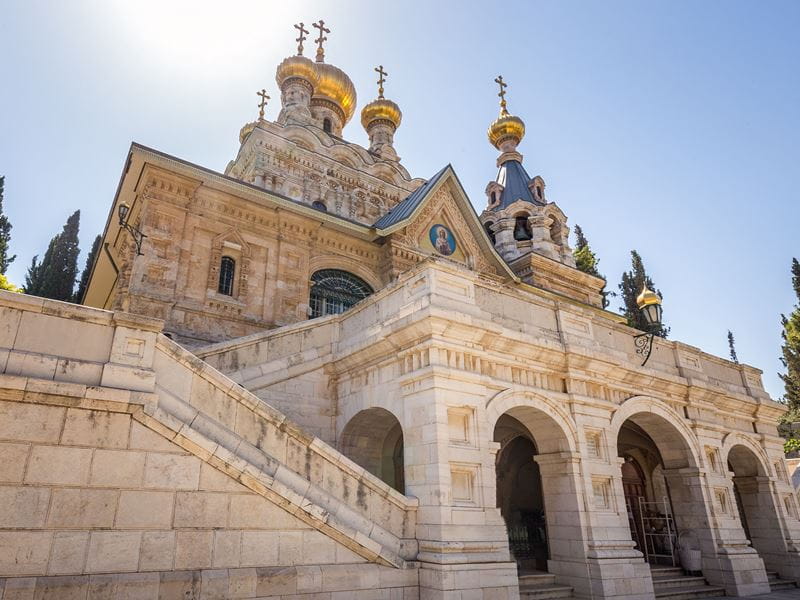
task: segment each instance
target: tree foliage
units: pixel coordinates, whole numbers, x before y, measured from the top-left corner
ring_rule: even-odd
[[[92,268],[101,244],[102,239],[102,235],[97,235],[87,256],[84,268],[81,275],[77,291],[75,292],[74,302],[78,304],[82,302],[89,280]]]
[[[585,273],[589,274],[607,281],[605,276],[600,273],[598,269],[599,260],[596,256],[583,232],[582,228],[576,224],[574,229],[576,237],[576,243],[573,252],[577,269]],[[609,297],[615,293],[606,290],[605,285],[601,292],[603,300],[603,308],[605,308],[610,304]]]
[[[0,275],[5,274],[9,266],[17,256],[9,255],[10,247],[9,247],[11,236],[10,234],[12,226],[7,217],[3,211],[4,185],[5,176],[0,176]]]
[[[730,357],[733,362],[737,363],[739,362],[735,348],[735,343],[734,336],[731,330],[728,330],[727,337],[729,348]]]
[[[8,279],[4,274],[0,273],[0,290],[15,292],[19,292],[22,290],[11,283]]]
[[[650,331],[661,337],[666,337],[670,330],[662,324],[657,328],[649,328],[646,321],[637,304],[636,299],[645,286],[656,293],[659,297],[663,298],[660,290],[656,289],[652,280],[647,274],[641,257],[636,250],[631,250],[631,270],[623,273],[619,287],[623,304],[621,309],[627,320],[628,325],[642,331]]]
[[[783,399],[792,411],[800,411],[800,262],[793,257],[791,269],[793,288],[798,301],[797,305],[789,316],[781,315],[781,320],[783,328],[782,335],[783,340],[781,361],[786,369],[785,373],[780,374],[785,389]]]
[[[79,252],[78,238],[80,215],[80,211],[76,211],[68,219],[61,232],[52,238],[42,261],[38,263],[38,255],[34,257],[26,275],[25,293],[65,301],[72,301],[74,288],[78,269],[77,264],[77,259]]]

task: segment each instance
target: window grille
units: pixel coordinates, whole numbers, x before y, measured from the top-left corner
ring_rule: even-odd
[[[335,269],[324,269],[314,273],[311,278],[312,285],[310,295],[310,317],[314,318],[322,316],[341,313],[347,310],[360,301],[373,293],[372,288],[360,278],[348,272]]]

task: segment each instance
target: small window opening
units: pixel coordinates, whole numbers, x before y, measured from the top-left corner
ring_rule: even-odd
[[[221,258],[218,292],[225,295],[232,296],[233,294],[233,287],[235,268],[235,262],[233,258],[226,256]]]
[[[530,224],[527,215],[517,215],[514,232],[514,240],[521,241],[532,239],[532,233]]]
[[[323,130],[327,133],[331,133],[332,129],[331,120],[328,118],[324,118],[323,121]]]
[[[536,193],[537,199],[541,200],[543,199],[542,188],[540,185],[536,185]]]
[[[315,201],[312,203],[312,207],[318,210],[325,212],[327,212],[327,208],[325,204],[321,201],[317,200],[319,201]]]
[[[493,222],[486,222],[484,225],[485,230],[487,234],[493,245],[496,243],[495,233],[493,232],[492,228],[494,224]]]

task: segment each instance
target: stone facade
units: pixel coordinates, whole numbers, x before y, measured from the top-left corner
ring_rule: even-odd
[[[501,113],[488,132],[500,152],[498,178],[487,186],[488,205],[479,218],[449,165],[427,181],[411,178],[392,147],[401,111],[380,92],[361,114],[372,145],[368,151],[340,138],[355,109],[355,91],[346,74],[325,62],[320,41],[316,64],[299,54],[277,68],[283,110],[275,123],[261,119],[242,128],[239,155],[221,174],[135,144],[131,149],[82,306],[0,292],[0,574],[0,598],[204,598],[512,600],[537,594],[627,600],[654,598],[659,566],[699,571],[712,592],[745,597],[770,590],[768,571],[790,581],[800,580],[800,519],[775,423],[784,409],[765,394],[758,369],[723,360],[681,343],[657,338],[646,367],[621,316],[601,310],[603,281],[574,268],[565,213],[545,197],[542,177],[529,177],[516,150],[525,125],[507,112],[501,80]],[[146,235],[139,255],[130,228]],[[116,217],[123,203],[130,209],[123,226]],[[544,577],[558,589],[529,587]]]

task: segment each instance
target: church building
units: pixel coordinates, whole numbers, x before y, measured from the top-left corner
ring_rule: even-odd
[[[760,370],[630,328],[621,316],[603,309],[603,280],[578,270],[568,240],[568,200],[557,206],[541,175],[530,175],[523,161],[524,120],[508,111],[505,80],[498,76],[500,112],[488,128],[488,141],[499,152],[477,214],[452,165],[418,178],[407,172],[394,145],[402,109],[384,94],[388,73],[379,65],[377,95],[358,111],[369,148],[347,141],[345,129],[358,110],[356,89],[347,74],[325,57],[328,28],[320,19],[314,59],[304,56],[308,30],[300,22],[297,52],[276,66],[281,109],[275,122],[265,119],[267,89],[260,92],[259,118],[241,128],[239,152],[221,172],[133,143],[128,151],[82,306],[0,291],[0,599],[35,598],[504,600],[559,598],[638,600],[758,595],[800,581],[800,515],[775,424],[785,409],[764,391]],[[639,306],[658,320],[660,299],[645,288]]]

